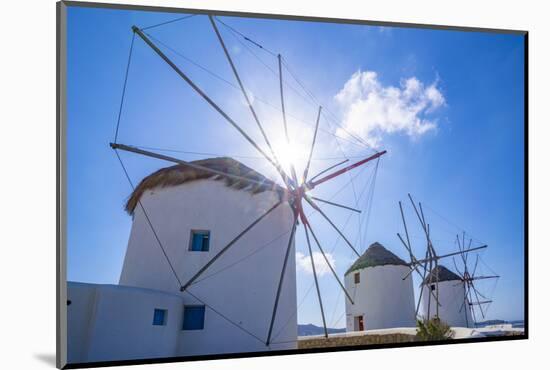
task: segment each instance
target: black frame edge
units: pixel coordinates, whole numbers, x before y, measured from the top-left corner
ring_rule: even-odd
[[[148,364],[260,357],[339,352],[372,349],[399,348],[440,345],[496,342],[529,339],[528,266],[529,214],[528,161],[529,155],[528,102],[528,59],[528,38],[529,32],[525,30],[499,29],[408,23],[307,16],[198,9],[93,2],[71,1],[62,0],[56,3],[56,14],[57,18],[56,31],[57,44],[56,83],[57,92],[56,99],[56,127],[57,131],[56,152],[56,212],[57,241],[56,256],[56,325],[56,367],[64,369],[88,368]],[[65,179],[66,172],[66,144],[65,139],[66,121],[65,90],[66,66],[64,58],[66,50],[66,7],[77,7],[174,13],[211,14],[225,16],[335,23],[444,30],[522,35],[524,39],[524,334],[515,336],[491,337],[449,340],[444,342],[430,341],[320,348],[236,353],[143,359],[79,363],[67,363],[66,352],[67,339],[66,334],[66,269],[65,261],[66,251],[65,229],[66,223],[65,197],[66,193]]]
[[[241,17],[271,19],[281,19],[295,21],[303,21],[333,23],[339,23],[365,25],[413,28],[461,31],[472,32],[484,32],[523,35],[527,33],[527,30],[504,29],[442,25],[386,21],[364,20],[341,18],[337,18],[314,16],[303,16],[292,14],[259,13],[238,11],[228,11],[211,9],[184,8],[138,5],[75,1],[68,0],[63,2],[68,6],[77,7],[98,8],[119,10],[150,11],[170,13],[179,13],[210,14],[220,16]]]
[[[67,310],[66,299],[67,295],[66,254],[66,162],[66,71],[66,48],[67,6],[65,2],[61,1],[56,3],[56,230],[56,330],[56,368],[63,368],[67,363]]]

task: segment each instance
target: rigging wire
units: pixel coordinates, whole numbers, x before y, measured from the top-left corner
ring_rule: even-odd
[[[276,79],[279,79],[279,72],[278,72],[270,66],[257,54],[246,44],[242,42],[238,35],[243,35],[239,33],[237,35],[233,32],[232,35],[237,41],[240,44],[256,59],[267,69],[271,72]],[[319,106],[313,104],[309,101],[307,97],[303,96],[294,85],[290,84],[285,78],[282,82],[285,86],[289,88],[298,96],[302,99],[308,104],[315,108]],[[278,59],[278,55],[272,55]],[[235,29],[229,28],[231,32]]]
[[[311,292],[313,287],[314,287],[314,283],[312,281],[312,283],[309,287],[305,295],[304,295],[299,303],[296,308],[296,313],[290,315],[290,316],[287,321],[283,324],[277,333],[273,335],[273,339],[277,338],[288,325],[292,319],[296,316],[298,311],[303,304],[304,303]],[[282,342],[271,342],[280,344]],[[290,341],[288,342],[292,342],[294,341]]]
[[[143,213],[150,228],[153,233],[156,240],[174,276],[178,282],[180,287],[183,285],[171,262],[162,243],[161,242],[158,235],[155,230],[149,217],[140,199],[138,199],[138,203]],[[135,187],[122,160],[117,150],[114,151],[120,163],[126,177],[133,191],[135,191]]]
[[[237,39],[239,43],[261,63],[277,77],[278,76],[277,72],[261,59],[257,54],[252,51],[248,45],[244,43],[236,36],[238,35],[246,41],[250,43],[274,57],[279,55],[268,49],[258,42],[253,40],[249,37],[223,21],[217,17],[213,17],[217,21],[231,31],[232,35]],[[285,81],[283,83],[293,90],[300,97],[316,108],[320,105],[322,105],[310,90],[306,88],[304,84],[298,79],[296,75],[291,69],[288,63],[283,56],[283,64],[292,77],[309,97],[309,101],[292,85]],[[376,151],[373,147],[360,137],[350,132],[344,128],[342,123],[337,120],[336,115],[325,107],[325,111],[329,114],[322,113],[325,118],[332,120],[336,125],[362,145]],[[178,21],[190,18],[197,14],[194,14],[172,20],[143,28],[140,29],[143,31]],[[214,75],[212,72],[206,69],[184,56],[181,56],[193,64],[209,73]],[[150,34],[146,33],[147,36],[162,44],[166,47],[170,49],[167,45],[161,42]],[[217,75],[217,77],[236,88],[233,84]]]
[[[487,265],[481,256],[481,254],[479,254],[479,259],[480,261],[483,265],[484,266],[494,275],[499,275],[496,272]]]
[[[174,48],[150,34],[145,32],[146,35],[157,43],[161,45],[172,53],[205,72],[236,90],[241,90],[238,86],[206,67],[193,60]],[[319,130],[327,134],[340,139],[357,146],[370,149],[369,145],[366,145],[352,141],[337,134],[321,128]],[[258,96],[252,92],[255,100],[280,113],[282,109],[270,103],[265,99]],[[307,122],[293,114],[287,112],[287,115],[297,121],[310,126],[314,125],[311,122]],[[294,87],[284,81],[283,83],[292,88]]]
[[[229,156],[233,158],[252,159],[266,159],[260,156],[246,155],[233,154],[223,153],[225,154],[219,153],[206,152],[186,151],[177,149],[154,147],[145,146],[137,145],[133,145],[133,147],[145,150],[151,150],[165,152],[172,152],[177,153],[194,155],[201,156],[209,156],[220,157]],[[364,158],[364,156],[351,156],[349,157],[330,157],[312,158],[312,161],[326,161],[346,159],[355,159]],[[308,159],[305,157],[301,158],[296,156],[295,159]]]
[[[251,336],[266,346],[266,342],[256,335],[243,327],[228,317],[223,314],[212,306],[208,304],[197,296],[191,292],[187,288],[185,292],[186,292],[211,310],[230,323],[245,333]]]
[[[363,241],[365,241],[368,228],[373,199],[374,189],[377,176],[378,166],[379,161],[378,159],[374,171],[371,176],[365,185],[365,189],[369,189],[367,192],[367,200],[366,202],[368,206],[366,213],[366,218],[364,230],[364,234]],[[334,317],[336,313],[338,306],[339,299],[342,292],[339,289],[338,297],[336,300],[336,302],[333,313],[331,317],[331,322],[333,322]],[[353,253],[351,253],[349,258],[351,259],[353,257]],[[331,325],[333,326],[338,322],[335,322]],[[356,238],[356,242],[360,237]],[[338,321],[342,318],[340,317]],[[358,221],[361,223],[361,220]]]
[[[191,286],[216,275],[221,272],[226,270],[242,262],[257,253],[271,245],[276,241],[282,237],[290,233],[291,229],[286,231],[247,255],[235,262],[229,265],[225,266],[219,270],[208,275],[194,282]],[[333,199],[344,189],[350,184],[351,180],[347,184],[342,187],[332,195],[329,197],[329,201]],[[343,230],[345,230],[349,221],[352,215],[351,212],[344,226]],[[332,253],[336,247],[336,243],[340,240],[340,237],[336,239],[334,246],[329,253]],[[307,216],[309,218],[317,212],[316,210],[312,210]],[[355,175],[359,177],[359,174]],[[310,287],[310,288],[314,285],[311,285]]]
[[[276,338],[284,328],[284,327],[290,323],[290,320],[298,314],[298,308],[293,314],[292,313],[286,323],[273,338]],[[329,254],[332,254],[338,245],[341,240],[341,236],[337,236],[337,237],[333,244]],[[331,200],[337,196],[344,189],[351,183],[352,179],[350,179],[347,184],[340,189],[329,198]],[[350,213],[347,218],[341,231],[345,231],[354,213]],[[366,192],[367,187],[366,185],[359,196],[360,200]],[[367,181],[367,184],[371,183],[374,179],[374,174],[372,174]],[[314,285],[314,281],[309,285],[307,296]],[[313,213],[314,215],[316,211],[312,211],[308,216],[308,220]],[[365,171],[367,167],[362,169],[361,173]],[[352,297],[355,299],[355,289]],[[353,254],[353,251],[351,251],[350,259]],[[355,175],[356,177],[360,175],[360,173]],[[283,343],[281,342],[275,342],[278,343]],[[302,300],[306,299],[304,297]],[[338,321],[342,318],[340,317]],[[341,290],[338,291],[341,293]]]
[[[422,206],[427,209],[444,221],[458,230],[464,232],[466,236],[467,236],[476,242],[481,244],[485,244],[482,241],[476,238],[468,232],[463,228],[442,215],[429,206],[425,203],[423,201]]]
[[[220,269],[193,282],[191,286],[199,283],[202,281],[212,277],[222,272],[227,270],[249,258],[263,250],[272,245],[277,241],[283,237],[289,234],[291,230],[289,230],[282,233],[273,239],[259,247],[249,254],[228,265],[223,267]]]
[[[342,124],[338,122],[336,115],[326,108],[314,95],[297,77],[295,73],[291,70],[289,64],[284,57],[282,57],[283,65],[291,76],[302,89],[310,99],[305,98],[294,86],[286,82],[282,82],[294,91],[294,92],[309,104],[316,108],[320,105],[324,106],[329,115],[322,113],[325,118],[329,119],[350,136],[363,145],[377,152],[374,148],[361,138],[345,129]],[[243,43],[236,35],[240,36],[272,55],[273,57],[277,57],[278,55],[268,50],[261,45],[225,23],[220,20],[216,17],[219,22],[230,30],[241,45],[243,45],[247,51],[252,54],[255,58],[277,77],[278,77],[278,73],[266,63],[255,53],[251,50],[249,46]]]
[[[275,57],[277,57],[277,54],[261,45],[261,44],[251,39],[237,30],[231,26],[227,24],[217,17],[214,17],[217,21],[235,33],[239,35],[245,39],[247,41],[251,43],[270,54]]]
[[[352,183],[351,185],[356,207],[360,208],[356,190],[355,184],[352,177],[350,172],[348,172],[348,176],[349,176]],[[360,246],[363,245],[362,234],[362,222],[361,217],[362,219],[362,214],[358,214],[359,220],[359,232],[358,230],[359,237],[359,241]],[[345,154],[337,140],[338,146],[340,150],[344,156],[345,158]],[[348,159],[350,158],[346,158],[344,159]]]
[[[143,31],[147,30],[161,26],[179,21],[183,20],[188,19],[197,15],[198,14],[193,14],[189,15],[181,17],[167,21],[152,25],[142,28],[139,29],[142,31]]]
[[[339,123],[337,118],[335,114],[330,111],[325,104],[325,109],[322,115],[329,120],[332,120],[334,124],[340,128],[350,136],[356,140],[360,143],[376,152],[376,150],[364,140],[358,136],[348,131],[341,122]],[[314,105],[322,105],[320,101],[311,93],[292,71],[290,68],[289,64],[283,56],[283,64],[291,76],[298,84],[310,97]]]
[[[352,173],[348,172],[348,175],[352,183],[352,187],[355,201],[356,208],[360,208],[359,204],[359,200],[358,200],[354,182],[353,183],[354,177],[353,178],[351,174]],[[335,139],[337,146],[337,147],[346,160],[350,160],[349,159],[346,155],[340,143],[337,138]],[[362,244],[361,237],[362,233],[361,228],[362,223],[361,221],[361,217],[362,215],[360,213],[359,218],[359,243]],[[331,127],[329,122],[328,121],[326,122],[330,125],[328,126]]]
[[[368,229],[368,227],[370,223],[370,218],[374,197],[375,187],[378,171],[380,157],[379,159],[378,157],[377,162],[374,171],[372,184],[372,188],[370,198],[367,203],[368,203],[368,209],[365,216],[366,217],[363,240],[365,240]]]
[[[237,41],[240,44],[253,56],[265,67],[275,76],[278,78],[278,72],[277,72],[271,67],[260,57],[254,52],[252,50],[249,46],[241,41],[239,37],[234,33],[234,29],[230,28],[231,31],[233,31],[231,34]],[[277,55],[273,54],[271,55],[277,58]],[[287,84],[287,86],[289,86],[290,87],[291,86]]]
[[[133,52],[133,48],[135,39],[135,33],[132,33],[132,37],[131,42],[128,59],[126,68],[124,81],[121,98],[119,109],[116,126],[115,134],[114,139],[114,143],[118,142],[117,141],[120,123],[122,112],[124,101],[128,78],[131,61]]]
[[[339,323],[346,313],[345,310],[344,310],[337,320],[332,324],[332,326],[336,326]],[[354,287],[353,298],[355,299],[356,292],[357,290],[357,286]]]

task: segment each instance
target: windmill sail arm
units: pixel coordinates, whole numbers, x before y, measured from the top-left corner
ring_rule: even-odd
[[[159,49],[138,27],[133,26],[132,29],[150,48],[174,70],[195,92],[199,95],[231,125],[274,167],[276,168],[286,185],[289,186],[290,180],[286,175],[282,169],[252,138],[223,110],[198,86]]]
[[[311,196],[312,199],[323,203],[338,207],[346,209],[359,213],[363,212],[362,211],[358,209],[348,206],[347,206],[330,201],[321,199],[317,197]]]
[[[308,197],[304,197],[304,198],[310,205],[313,208],[320,213],[323,218],[329,223],[348,245],[359,258],[361,256],[353,245],[349,240],[342,232],[332,221],[321,209],[318,205],[313,202],[313,200]]]
[[[279,80],[280,95],[281,103],[281,109],[283,121],[285,136],[287,145],[290,145],[290,141],[288,131],[288,127],[286,118],[286,114],[284,100],[283,78],[282,71],[282,67],[281,56],[279,53],[277,57],[278,58]],[[293,163],[290,164],[291,169],[291,173],[295,183],[297,187],[298,181],[295,168]]]
[[[488,247],[487,245],[483,245],[483,246],[473,248],[460,251],[442,255],[430,257],[426,259],[418,260],[414,263],[423,263],[432,260],[437,260],[450,257],[461,254],[466,253],[472,252],[483,249]]]
[[[345,163],[349,162],[349,159],[346,159],[333,165],[325,169],[318,173],[310,179],[310,182],[317,178],[323,174]]]
[[[110,145],[112,149],[117,149],[142,155],[149,157],[167,161],[185,166],[209,173],[213,175],[217,175],[241,181],[244,181],[253,184],[264,186],[268,185],[268,183],[241,176],[236,175],[214,169],[190,162],[182,160],[169,156],[141,149],[136,147],[123,144],[115,143],[111,143]]]
[[[308,227],[310,231],[317,246],[319,250],[323,256],[327,265],[333,274],[338,283],[351,303],[351,304],[355,304],[354,301],[347,290],[338,277],[337,273],[335,272],[326,255],[317,237],[314,232],[309,223],[304,224],[304,226],[307,230]]]
[[[249,108],[256,123],[267,145],[270,150],[276,168],[279,172],[286,184],[288,177],[282,168],[274,150],[261,123],[243,84],[238,72],[228,51],[224,41],[220,33],[212,16],[209,14],[209,18],[218,39],[221,45],[225,55],[236,79]]]
[[[329,180],[333,178],[341,175],[368,162],[378,158],[387,153],[388,151],[384,150],[362,160],[352,164],[346,167],[336,171],[322,178],[312,182],[308,182],[307,187],[310,189],[312,189],[318,185]]]
[[[292,249],[295,234],[297,226],[297,220],[298,214],[294,211],[293,224],[289,239],[279,280],[274,304],[271,318],[268,333],[266,343],[267,347],[271,342],[271,338],[273,330],[273,326],[275,321],[276,316],[284,277],[291,249]]]
[[[312,142],[308,159],[304,172],[302,177],[304,182],[307,181],[307,177],[308,175],[311,162],[314,149],[316,141],[317,135],[320,119],[322,107],[320,105],[319,108],[315,127],[314,134]]]
[[[328,333],[327,329],[325,315],[321,295],[318,281],[316,268],[314,260],[307,226],[304,223],[304,229],[308,248],[314,279],[316,289],[322,318],[325,337],[328,338]]]
[[[498,275],[487,275],[485,276],[477,276],[466,278],[465,280],[469,281],[482,280],[487,279],[491,279],[500,278],[500,276]]]
[[[184,291],[200,276],[221,256],[257,224],[268,215],[283,203],[282,201],[279,201],[265,212],[258,218],[254,221],[246,228],[242,231],[234,238],[224,247],[212,258],[191,278],[182,286],[180,290]]]

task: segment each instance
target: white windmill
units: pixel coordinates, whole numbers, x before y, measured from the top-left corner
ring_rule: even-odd
[[[184,306],[184,321],[171,321],[171,313],[156,307],[154,321],[166,325],[173,323],[177,329],[187,328],[185,316],[199,323],[191,325],[195,331],[175,331],[160,340],[180,343],[174,355],[259,351],[296,347],[296,327],[284,331],[285,342],[274,342],[274,336],[280,318],[295,313],[294,240],[298,227],[302,226],[309,253],[325,336],[328,337],[324,308],[313,255],[312,241],[322,255],[339,286],[352,305],[354,301],[328,260],[321,240],[309,219],[306,209],[319,214],[329,228],[337,233],[356,256],[360,254],[348,237],[324,211],[322,205],[358,212],[360,210],[312,195],[316,188],[354,169],[379,159],[387,151],[377,151],[352,164],[343,167],[349,158],[312,175],[310,169],[323,109],[319,105],[306,165],[299,174],[293,162],[287,172],[267,134],[217,25],[226,24],[212,15],[207,16],[230,67],[237,84],[267,149],[257,142],[181,68],[161,50],[163,44],[148,33],[149,29],[176,21],[171,21],[145,28],[132,26],[133,36],[115,138],[111,145],[133,190],[126,208],[133,216],[133,225],[120,281],[124,285],[160,292],[171,302],[182,302]],[[187,161],[147,148],[119,143],[118,138],[120,119],[134,42],[136,36],[174,72],[174,76],[180,79],[257,151],[276,172],[282,181],[282,185],[229,158],[215,158],[199,161]],[[122,151],[174,164],[149,175],[135,187],[120,155]],[[239,272],[223,270],[229,264],[248,257],[243,255],[245,246],[255,246],[267,242],[278,232],[286,230],[285,237],[274,244],[277,248],[259,263],[247,262]],[[281,121],[287,145],[291,142],[285,110],[283,68],[286,64],[281,54],[272,54],[277,58],[280,100]],[[133,330],[129,338],[144,338],[128,321],[136,317],[129,312],[138,310],[139,303],[122,311],[125,315],[117,316],[121,323],[104,329],[126,334],[126,329]],[[150,353],[166,355],[166,348],[150,342]],[[250,342],[230,341],[239,331],[251,337]],[[216,285],[208,277],[214,274],[226,278]],[[130,339],[123,345],[131,351],[138,346]],[[217,317],[217,325],[208,325],[208,317]],[[239,33],[248,42],[262,48],[258,43]],[[186,306],[201,305],[202,309],[190,307],[186,316]],[[211,206],[207,211],[200,207],[206,203]],[[113,342],[103,341],[105,345],[113,347]],[[217,299],[219,304],[211,304]]]
[[[487,248],[487,245],[472,247],[470,243],[466,249],[464,242],[458,244],[458,251],[441,255],[437,254],[430,235],[430,225],[426,220],[421,202],[416,205],[409,193],[409,199],[422,229],[425,238],[426,250],[424,258],[419,259],[414,256],[402,204],[399,202],[400,211],[405,233],[405,239],[397,232],[398,237],[410,255],[410,271],[405,275],[404,279],[415,271],[420,278],[420,293],[418,297],[416,309],[416,316],[422,319],[438,318],[452,326],[475,327],[475,317],[470,310],[474,306],[480,306],[489,302],[482,301],[478,299],[480,293],[473,285],[473,280],[492,278],[498,278],[498,276],[484,276],[476,277],[469,273],[467,265],[467,254]],[[463,272],[457,270],[457,274],[439,263],[442,259],[453,258],[459,255],[461,256],[464,266]],[[472,300],[472,296],[476,296],[476,301]],[[422,303],[422,312],[419,311]]]

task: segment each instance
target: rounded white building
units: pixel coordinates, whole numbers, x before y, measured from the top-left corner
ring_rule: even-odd
[[[474,323],[472,319],[471,308],[466,296],[465,283],[461,277],[448,269],[444,266],[440,265],[430,272],[423,282],[424,286],[422,290],[422,318],[432,318],[436,317],[438,312],[440,320],[452,327],[474,327]],[[436,308],[436,296],[440,305]]]
[[[132,225],[118,285],[82,284],[70,282],[68,286],[68,310],[69,362],[109,361],[141,358],[189,356],[275,350],[297,348],[295,253],[292,241],[270,344],[266,343],[279,280],[292,226],[293,212],[286,200],[258,222],[183,292],[179,289],[232,240],[268,210],[285,197],[284,190],[258,173],[231,158],[212,158],[193,162],[200,165],[244,178],[237,180],[178,165],[161,169],[145,177],[135,189],[126,203],[126,210],[132,217]]]
[[[346,297],[346,328],[347,332],[377,329],[415,326],[415,309],[412,276],[408,274],[410,269],[407,263],[385,248],[380,243],[374,242],[354,263],[345,274],[345,286],[354,300],[353,306]]]

